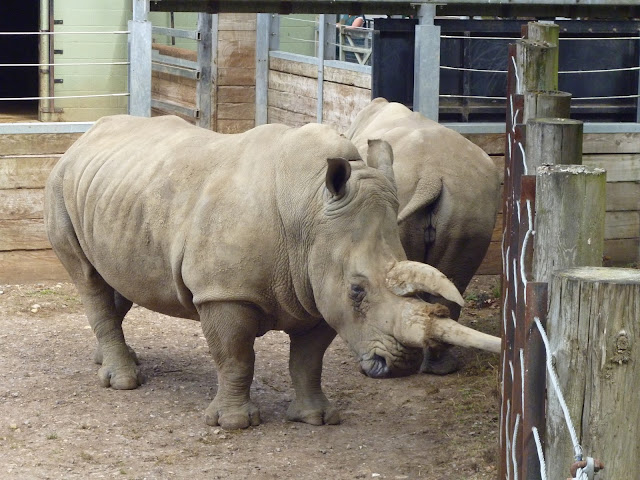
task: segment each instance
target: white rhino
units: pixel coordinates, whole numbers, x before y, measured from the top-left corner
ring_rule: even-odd
[[[358,114],[346,135],[356,146],[365,160],[368,140],[373,138],[387,141],[392,147],[394,155],[393,171],[397,185],[400,206],[398,220],[401,241],[409,260],[422,262],[434,266],[452,280],[462,294],[482,262],[489,246],[499,205],[500,179],[497,167],[483,150],[458,133],[424,117],[399,103],[389,103],[385,98],[376,98]],[[435,348],[426,353],[422,371],[440,374],[450,373],[459,367],[459,363],[447,349]],[[458,319],[461,307],[445,300],[453,318]]]
[[[125,342],[121,323],[133,302],[158,312],[200,321],[218,371],[218,391],[205,413],[206,424],[235,429],[259,424],[259,411],[249,398],[254,366],[254,339],[275,328],[290,334],[290,372],[296,396],[288,411],[288,419],[315,424],[336,424],[340,418],[321,390],[322,356],[337,332],[352,347],[365,373],[376,378],[416,369],[422,347],[442,341],[497,351],[501,340],[464,327],[447,317],[447,308],[410,297],[422,290],[463,303],[455,286],[432,267],[405,260],[396,222],[398,204],[393,180],[391,148],[384,142],[372,142],[368,156],[379,168],[366,166],[352,143],[326,126],[312,124],[298,129],[269,124],[238,135],[221,135],[189,125],[176,117],[142,118],[117,116],[101,119],[66,152],[52,172],[46,187],[45,219],[50,242],[77,287],[98,342],[99,378],[103,386],[131,390],[143,382],[133,352]]]

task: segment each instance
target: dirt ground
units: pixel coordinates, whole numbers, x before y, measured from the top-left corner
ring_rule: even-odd
[[[285,412],[293,393],[288,373],[288,336],[280,332],[271,332],[256,341],[256,367],[251,396],[261,408],[262,426],[230,433],[204,424],[204,410],[216,393],[216,374],[198,322],[166,317],[135,306],[124,323],[128,343],[136,350],[148,382],[134,391],[116,391],[98,386],[97,367],[92,361],[95,342],[73,285],[64,283],[45,284],[0,286],[0,479],[72,479],[108,478],[137,479],[263,478],[294,479],[496,479],[499,398],[498,389],[498,356],[473,350],[458,351],[465,361],[461,371],[445,377],[419,374],[404,378],[375,380],[362,375],[346,344],[337,338],[325,356],[324,383],[325,393],[341,410],[342,424],[320,427],[284,421]],[[498,277],[476,277],[466,293],[467,302],[461,322],[494,335],[498,333]]]

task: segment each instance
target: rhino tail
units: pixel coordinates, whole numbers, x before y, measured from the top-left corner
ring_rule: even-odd
[[[419,181],[413,194],[409,202],[403,207],[398,216],[398,223],[400,224],[407,220],[412,215],[422,209],[435,203],[439,198],[443,189],[443,181],[441,177],[435,178],[426,178],[422,177]]]

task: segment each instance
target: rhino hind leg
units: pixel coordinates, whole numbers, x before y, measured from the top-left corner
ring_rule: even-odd
[[[322,360],[326,350],[337,333],[323,321],[317,327],[303,334],[291,334],[289,369],[296,395],[295,399],[290,405],[287,412],[287,419],[291,421],[298,421],[314,425],[333,424],[340,424],[340,417],[338,412],[331,404],[323,392],[321,386]]]
[[[45,217],[48,236],[54,250],[77,288],[93,331],[97,338],[100,352],[99,359],[102,365],[98,373],[99,380],[103,386],[118,389],[134,389],[143,383],[144,379],[136,366],[136,361],[125,341],[122,326],[124,316],[130,307],[128,300],[115,292],[95,269],[82,250],[64,202],[62,192],[62,176],[59,172],[56,177],[51,179],[47,187],[45,207]]]
[[[226,430],[237,430],[260,424],[260,415],[258,407],[250,400],[250,387],[253,379],[255,356],[253,345],[259,329],[261,312],[250,304],[234,302],[210,302],[197,307],[204,335],[217,368],[218,388],[215,397],[205,411],[205,422],[211,426],[220,426]]]
[[[118,292],[114,290],[114,299],[117,315],[121,318],[120,323],[122,323],[123,319],[130,309],[134,303],[127,299]],[[101,365],[103,362],[103,356],[102,349],[98,343],[94,355],[94,362]],[[141,364],[134,350],[128,345],[128,350],[134,361],[136,365]]]

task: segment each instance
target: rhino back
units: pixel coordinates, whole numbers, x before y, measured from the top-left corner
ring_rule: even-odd
[[[282,225],[277,204],[277,171],[288,171],[278,163],[292,163],[287,154],[292,130],[284,126],[265,126],[240,135],[221,135],[194,127],[176,118],[168,117],[149,119],[120,116],[101,120],[66,153],[57,166],[64,179],[64,201],[83,252],[94,267],[110,285],[127,298],[151,309],[178,316],[196,317],[195,305],[204,301],[233,300],[254,302],[267,311],[274,305],[273,276],[287,276],[278,270],[286,267]]]

